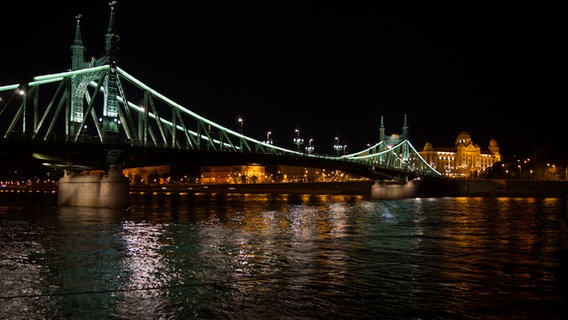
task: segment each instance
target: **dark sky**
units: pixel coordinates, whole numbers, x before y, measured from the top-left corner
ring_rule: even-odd
[[[566,87],[565,58],[566,20],[556,2],[480,1],[467,2],[397,1],[168,1],[145,2],[128,0],[117,3],[117,18],[120,50],[117,62],[121,68],[159,92],[195,112],[226,127],[238,129],[237,118],[242,115],[246,134],[263,141],[269,129],[278,145],[290,148],[296,127],[306,140],[312,137],[318,153],[333,153],[331,146],[336,136],[352,153],[378,141],[381,114],[388,134],[400,133],[405,113],[410,127],[410,141],[420,151],[428,140],[436,147],[452,147],[459,132],[466,131],[485,150],[491,138],[496,139],[504,154],[517,153],[547,142],[553,142],[567,148],[567,118]],[[21,1],[4,11],[3,30],[12,30],[11,34],[4,33],[1,56],[0,84],[12,84],[28,77],[64,71],[70,68],[70,50],[75,30],[75,15],[82,14],[83,41],[87,56],[102,56],[109,15],[108,1]]]

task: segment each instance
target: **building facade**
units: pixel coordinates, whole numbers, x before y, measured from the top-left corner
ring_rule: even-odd
[[[430,142],[427,142],[424,147],[419,153],[431,166],[439,172],[448,177],[458,178],[473,177],[482,177],[486,171],[496,163],[501,161],[501,156],[499,152],[499,147],[496,140],[491,139],[486,150],[482,149],[472,141],[471,137],[468,132],[463,131],[458,134],[453,148],[434,148]]]
[[[232,184],[255,183],[265,183],[267,178],[265,171],[265,167],[258,164],[250,164],[248,165],[218,166],[213,166],[201,167],[200,183],[205,184]]]

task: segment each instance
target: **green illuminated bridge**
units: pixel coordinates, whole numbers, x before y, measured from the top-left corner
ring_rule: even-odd
[[[72,70],[55,74],[37,76],[26,83],[0,85],[0,142],[5,152],[21,150],[32,153],[34,157],[60,163],[67,170],[80,170],[100,167],[121,161],[123,165],[132,166],[159,164],[165,160],[188,163],[201,161],[204,165],[227,164],[267,163],[334,168],[376,179],[409,178],[420,176],[442,178],[441,174],[434,169],[424,160],[407,139],[406,118],[402,136],[385,137],[381,118],[381,141],[374,145],[354,153],[334,156],[316,154],[283,148],[266,141],[261,141],[232,130],[206,118],[175,102],[135,78],[116,64],[119,37],[115,32],[114,23],[115,15],[112,6],[106,37],[105,56],[97,60],[85,60],[83,56],[85,49],[82,43],[79,16],[77,20],[75,39],[72,46]],[[95,153],[103,154],[102,162]],[[144,101],[137,104],[131,101]]]

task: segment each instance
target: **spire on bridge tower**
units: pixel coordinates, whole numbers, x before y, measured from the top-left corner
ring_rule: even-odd
[[[105,37],[106,41],[104,62],[110,64],[110,72],[105,79],[105,100],[102,123],[103,127],[103,139],[108,142],[117,140],[119,130],[118,125],[118,115],[119,105],[117,97],[118,93],[118,76],[116,70],[116,60],[118,48],[118,43],[119,37],[116,33],[115,8],[116,1],[109,2],[111,8],[109,24]]]
[[[407,116],[405,113],[404,118],[404,122],[403,126],[402,139],[407,140],[408,138],[408,129],[409,129],[407,125]]]
[[[70,115],[70,121],[73,122],[69,133],[73,134],[77,131],[83,118],[83,103],[84,93],[79,89],[82,81],[81,77],[72,77],[72,95]],[[80,21],[82,14],[75,15],[76,23],[76,28],[74,42],[70,47],[72,52],[71,70],[78,70],[90,67],[90,62],[84,60],[84,53],[86,49],[82,41]]]
[[[105,49],[106,59],[108,59],[107,63],[113,68],[116,66],[116,59],[118,48],[118,42],[120,38],[116,32],[115,10],[115,6],[117,3],[117,1],[113,1],[109,3],[111,9],[108,28],[105,37]]]
[[[381,115],[380,125],[379,134],[379,142],[382,141],[384,141],[385,129],[383,120],[383,116]]]
[[[75,37],[72,47],[71,45],[72,57],[72,70],[76,70],[80,69],[84,67],[84,56],[85,48],[82,41],[80,24],[80,20],[82,16],[80,13],[79,15],[75,16],[77,22],[76,27]]]

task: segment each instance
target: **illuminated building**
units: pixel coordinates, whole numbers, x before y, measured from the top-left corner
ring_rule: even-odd
[[[250,164],[248,165],[218,166],[213,166],[201,167],[200,183],[205,184],[231,184],[254,183],[264,183],[266,178],[265,171],[265,167],[258,164]]]
[[[123,175],[129,178],[131,184],[162,184],[166,182],[163,177],[168,175],[171,171],[171,166],[167,165],[161,166],[142,167],[134,168],[128,168],[123,170]]]
[[[333,182],[359,180],[365,178],[355,178],[344,172],[337,170],[326,171],[326,169],[296,166],[276,165],[271,165],[267,167],[257,164],[251,164],[247,165],[221,166],[209,166],[201,167],[200,184],[224,184],[267,183],[283,183],[306,182]]]
[[[458,134],[454,148],[434,148],[430,142],[426,143],[423,150],[419,153],[432,167],[441,173],[449,177],[479,177],[489,168],[494,164],[501,161],[501,156],[499,152],[499,147],[495,139],[491,139],[487,150],[483,150],[476,144],[472,140],[469,133],[463,131]]]

